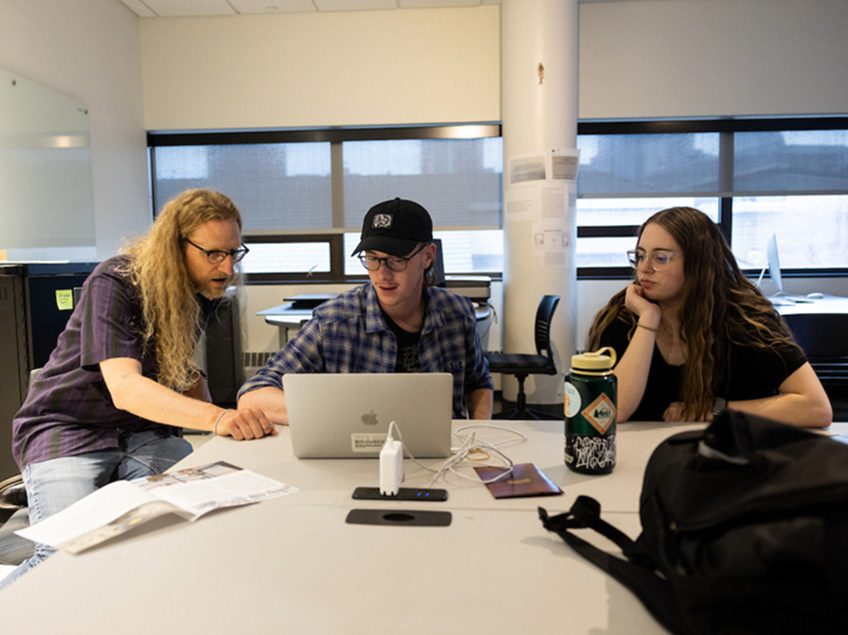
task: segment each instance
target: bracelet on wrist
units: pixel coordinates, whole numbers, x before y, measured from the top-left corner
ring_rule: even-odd
[[[219,424],[223,418],[228,412],[232,412],[232,409],[226,409],[221,411],[215,421],[212,428],[212,432],[213,436],[217,436],[217,429]]]
[[[651,332],[656,333],[658,332],[658,328],[653,328],[645,325],[639,322],[637,322],[637,327],[640,327]]]

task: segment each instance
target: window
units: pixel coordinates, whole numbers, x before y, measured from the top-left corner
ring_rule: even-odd
[[[764,266],[766,245],[772,234],[776,235],[784,268],[835,273],[848,267],[848,129],[847,118],[810,119],[590,123],[578,125],[578,145],[581,150],[577,208],[578,239],[577,262],[581,274],[608,278],[628,274],[621,246],[632,247],[638,227],[653,211],[682,204],[703,210],[720,225],[742,268],[757,270]]]
[[[475,139],[440,140],[418,139],[346,142],[342,145],[344,171],[345,227],[358,228],[366,211],[377,202],[398,196],[418,201],[430,212],[435,226],[460,228],[475,227],[499,228],[501,224],[502,144],[500,137]]]
[[[624,251],[635,248],[635,238],[638,227],[654,213],[662,209],[675,206],[686,206],[698,208],[718,223],[719,217],[719,199],[715,197],[644,197],[642,198],[585,198],[577,200],[576,211],[578,229],[578,238],[576,259],[578,269],[624,268],[629,274],[629,265]],[[618,230],[615,236],[611,230],[617,226]]]
[[[155,209],[187,187],[213,187],[230,195],[243,211],[251,255],[244,265],[250,279],[341,280],[364,277],[365,271],[350,253],[356,245],[363,215],[376,202],[398,196],[420,201],[430,212],[443,247],[447,273],[500,273],[503,267],[502,196],[502,142],[498,125],[449,126],[195,134],[149,134]],[[703,210],[721,227],[743,269],[762,269],[768,239],[776,235],[782,265],[792,272],[848,273],[848,117],[827,118],[579,123],[577,141],[580,152],[576,210],[578,233],[576,260],[580,277],[622,277],[631,275],[624,252],[634,247],[637,229],[654,211],[681,204]]]
[[[481,272],[494,273],[502,272],[503,266],[503,231],[497,230],[448,231],[434,231],[434,238],[441,239],[445,271],[453,274],[472,274]],[[357,258],[349,256],[360,240],[360,231],[346,233],[344,237],[345,274],[354,276],[365,272]]]
[[[765,245],[773,233],[776,237],[782,266],[791,269],[834,269],[848,267],[848,130],[791,130],[736,133],[734,142],[733,225],[732,245],[738,259],[756,267],[765,265]]]
[[[418,201],[428,209],[443,241],[445,266],[450,273],[500,272],[502,265],[502,142],[498,125],[473,125],[417,128],[329,130],[257,133],[149,134],[155,210],[187,187],[209,187],[230,195],[243,214],[245,241],[252,251],[242,266],[249,280],[279,280],[292,279],[335,280],[366,275],[359,262],[349,256],[356,243],[364,213],[377,202],[398,196]]]
[[[766,265],[766,245],[772,234],[776,235],[781,267],[792,269],[817,269],[832,270],[848,267],[848,195],[817,195],[787,196],[769,196],[733,197],[733,250],[742,268],[760,268]]]
[[[243,213],[244,232],[295,230],[307,231],[324,229],[332,225],[330,153],[330,143],[274,143],[223,145],[204,144],[183,146],[154,146],[151,153],[154,181],[154,208],[158,211],[167,201],[187,188],[202,187],[218,190],[230,197]]]

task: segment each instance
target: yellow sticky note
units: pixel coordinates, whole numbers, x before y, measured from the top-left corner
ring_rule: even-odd
[[[57,309],[64,311],[73,309],[73,294],[72,289],[59,289],[55,291]]]

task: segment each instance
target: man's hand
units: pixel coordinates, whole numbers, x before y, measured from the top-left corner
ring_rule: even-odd
[[[275,427],[259,408],[242,408],[241,409],[228,411],[223,415],[216,428],[216,433],[221,436],[230,436],[236,440],[245,440],[258,439],[264,436],[277,434]]]

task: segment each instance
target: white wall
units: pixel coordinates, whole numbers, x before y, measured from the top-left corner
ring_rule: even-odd
[[[115,253],[123,238],[144,232],[150,224],[149,190],[141,82],[140,54],[137,17],[116,0],[3,0],[0,4],[0,67],[86,103],[90,112],[91,140],[97,251],[98,258],[103,259]]]
[[[580,118],[629,118],[848,113],[848,2],[842,0],[648,0],[641,1],[581,3],[580,8]]]
[[[287,127],[493,121],[499,119],[499,10],[497,6],[450,9],[371,11],[224,17],[141,20],[141,34],[146,126],[151,130],[184,129]]]
[[[500,120],[500,55],[499,6],[471,8],[327,13],[140,20],[146,127],[157,130],[395,124]],[[815,114],[848,113],[848,3],[844,0],[630,0],[622,2],[586,2],[580,4],[580,119]]]

